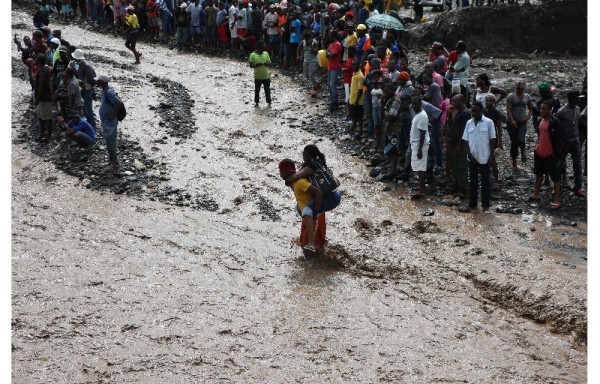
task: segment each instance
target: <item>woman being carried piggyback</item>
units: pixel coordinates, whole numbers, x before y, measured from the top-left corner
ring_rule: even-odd
[[[301,243],[304,239],[303,230],[306,230],[307,243],[303,248],[310,252],[315,252],[323,246],[325,235],[325,226],[324,213],[337,207],[341,200],[341,194],[336,190],[337,186],[324,186],[323,172],[327,170],[325,157],[315,145],[308,145],[304,148],[303,155],[304,162],[297,174],[295,164],[291,159],[283,159],[279,164],[280,175],[287,185],[293,189],[297,204],[297,208],[302,218]],[[318,227],[314,223],[318,221]]]

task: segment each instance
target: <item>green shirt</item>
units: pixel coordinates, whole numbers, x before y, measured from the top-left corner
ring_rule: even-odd
[[[260,55],[255,52],[251,53],[248,61],[252,64],[270,64],[271,62],[268,52],[264,51]],[[254,78],[257,80],[270,80],[268,67],[265,65],[259,65],[254,68]]]

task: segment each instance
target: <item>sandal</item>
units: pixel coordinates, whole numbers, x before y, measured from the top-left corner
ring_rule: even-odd
[[[524,201],[529,203],[532,202],[536,202],[540,201],[541,198],[539,196],[537,197],[532,195],[530,196]]]
[[[553,210],[558,210],[561,206],[561,204],[559,203],[552,202],[550,205],[550,209]]]

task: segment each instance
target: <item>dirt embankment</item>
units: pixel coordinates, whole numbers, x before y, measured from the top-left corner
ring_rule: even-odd
[[[473,7],[452,11],[441,14],[430,22],[425,23],[407,31],[406,37],[412,46],[429,45],[434,41],[439,41],[452,48],[458,40],[467,41],[470,50],[482,49],[488,52],[492,51],[496,55],[504,53],[523,52],[530,53],[534,51],[552,53],[562,56],[566,54],[585,55],[587,51],[587,0],[568,0],[566,1],[545,1],[538,4],[522,5],[499,4],[495,6]]]

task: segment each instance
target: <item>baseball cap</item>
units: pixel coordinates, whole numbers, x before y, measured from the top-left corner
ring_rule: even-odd
[[[367,30],[367,28],[365,24],[360,24],[356,26],[356,30]]]
[[[94,80],[98,81],[102,81],[108,83],[110,80],[109,76],[105,75],[106,74],[100,74],[102,75],[98,75]]]

